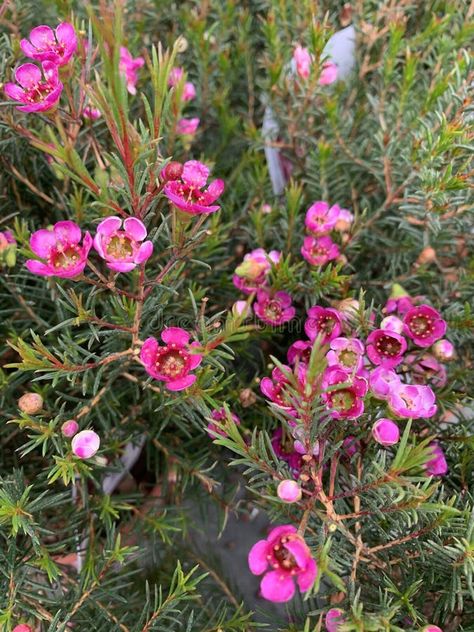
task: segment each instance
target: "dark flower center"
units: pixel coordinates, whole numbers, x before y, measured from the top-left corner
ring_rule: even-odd
[[[282,314],[282,309],[281,305],[278,301],[274,300],[270,300],[264,307],[264,313],[266,317],[270,320],[276,320],[280,318]]]
[[[158,357],[156,364],[157,370],[164,375],[171,378],[177,378],[182,374],[186,367],[186,360],[183,356],[183,352],[176,350],[170,350]]]
[[[291,552],[283,545],[290,540],[289,538],[283,537],[278,544],[273,547],[273,553],[281,568],[286,570],[290,570],[298,568],[298,565],[295,558]]]
[[[419,315],[411,318],[409,322],[409,327],[412,332],[421,338],[425,338],[429,336],[433,330],[433,319],[428,316],[424,315]]]
[[[331,316],[323,315],[316,319],[316,322],[318,329],[329,335],[333,331],[335,324],[335,319]]]
[[[385,356],[394,357],[400,354],[402,346],[400,342],[394,338],[388,335],[382,335],[376,340],[376,345],[377,351],[381,354]]]

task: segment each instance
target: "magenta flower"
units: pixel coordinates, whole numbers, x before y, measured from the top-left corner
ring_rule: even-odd
[[[296,362],[300,362],[304,364],[308,364],[311,354],[313,346],[313,341],[297,340],[290,346],[287,353],[287,357],[289,364],[295,364]]]
[[[428,625],[424,627],[419,631],[422,632],[443,632],[443,630],[439,627],[433,624],[428,624]]]
[[[333,83],[337,79],[338,73],[338,68],[336,64],[330,61],[325,61],[322,66],[322,70],[319,79],[319,85],[328,85]]]
[[[195,134],[200,122],[200,118],[192,118],[188,119],[186,118],[182,118],[177,122],[176,129],[177,134],[182,135],[191,135]]]
[[[287,602],[294,596],[295,590],[294,580],[296,580],[301,592],[307,592],[312,586],[317,576],[317,564],[303,538],[297,534],[297,529],[291,525],[284,525],[272,529],[267,539],[258,541],[250,550],[248,560],[250,571],[255,575],[264,575],[260,585],[262,597],[273,602]]]
[[[395,445],[399,440],[400,436],[400,432],[397,424],[390,419],[386,418],[381,418],[375,422],[372,428],[372,434],[375,440],[380,444],[384,446],[388,446]]]
[[[200,190],[206,185],[210,172],[209,167],[198,161],[192,160],[184,163],[180,180],[170,181],[164,186],[164,193],[173,204],[180,210],[186,213],[191,214],[213,213],[219,210],[220,206],[213,204],[218,197],[223,193],[225,187],[223,180],[219,179],[214,180],[205,191]]]
[[[235,286],[240,290],[246,294],[250,294],[256,291],[260,288],[266,285],[268,276],[271,270],[272,266],[278,264],[281,257],[281,253],[277,251],[271,251],[268,253],[262,248],[258,248],[245,255],[242,263],[236,269],[232,279]]]
[[[257,293],[257,300],[254,306],[254,313],[264,322],[272,326],[278,326],[294,318],[296,311],[292,304],[291,296],[287,292],[280,291],[273,293],[261,288]]]
[[[83,119],[84,118],[88,120],[94,121],[101,117],[102,115],[100,110],[91,106],[85,106],[82,112]]]
[[[29,625],[25,624],[18,624],[13,628],[12,632],[33,632],[31,627]]]
[[[79,425],[77,421],[73,419],[71,419],[64,422],[61,427],[61,433],[62,433],[64,437],[69,438],[73,437],[78,431],[79,429]]]
[[[428,418],[432,416],[436,413],[437,407],[435,403],[436,399],[431,387],[424,385],[408,385],[400,382],[397,384],[393,382],[388,398],[389,406],[393,413],[402,418]]]
[[[198,342],[189,344],[190,334],[179,327],[168,327],[161,332],[161,337],[166,346],[160,346],[155,337],[149,337],[144,343],[141,350],[140,357],[148,374],[158,380],[165,382],[168,389],[174,391],[182,390],[194,384],[196,376],[190,372],[194,370],[201,364],[202,355],[192,352],[194,347],[200,347]]]
[[[290,503],[298,502],[302,496],[302,492],[300,487],[298,483],[294,480],[289,479],[285,479],[280,482],[277,488],[277,495],[283,502]]]
[[[60,98],[63,88],[63,84],[59,81],[58,68],[53,62],[47,61],[42,63],[42,69],[31,63],[27,63],[19,66],[15,72],[15,78],[18,84],[12,83],[7,83],[4,87],[5,94],[11,99],[22,103],[25,105],[16,106],[18,110],[26,112],[45,112],[50,110],[56,106]]]
[[[334,229],[338,220],[340,219],[341,209],[337,204],[330,207],[328,203],[324,201],[316,201],[311,205],[307,211],[305,219],[305,224],[308,230],[316,236],[325,234]]]
[[[306,236],[301,249],[301,253],[305,260],[312,265],[317,266],[321,266],[326,264],[330,261],[336,259],[340,254],[339,247],[332,240],[329,236],[316,237],[310,236]]]
[[[433,344],[445,334],[447,327],[446,321],[443,320],[438,312],[430,306],[424,304],[419,306],[411,308],[404,316],[405,333],[411,338],[416,345],[425,348]]]
[[[295,62],[296,66],[296,71],[298,75],[302,78],[307,79],[310,74],[310,69],[312,61],[311,55],[307,48],[297,45],[293,53],[293,58]]]
[[[340,314],[336,309],[330,308],[324,308],[320,306],[314,306],[308,309],[307,313],[309,317],[305,322],[304,327],[306,334],[310,340],[314,341],[318,334],[322,334],[322,343],[326,344],[341,334],[342,328],[342,319]]]
[[[81,459],[88,459],[95,455],[99,449],[100,445],[100,436],[92,430],[84,430],[74,435],[71,443],[72,451],[74,455]]]
[[[400,384],[400,378],[394,371],[382,365],[371,371],[369,375],[369,383],[370,389],[374,396],[379,399],[388,399],[393,388],[394,388]]]
[[[86,265],[89,252],[92,245],[92,238],[87,231],[82,241],[81,229],[77,224],[71,221],[60,221],[55,224],[52,230],[41,229],[33,233],[30,239],[30,247],[37,256],[45,260],[44,262],[31,259],[26,261],[26,266],[31,273],[43,276],[56,276],[64,278],[75,277],[82,273]]]
[[[433,456],[430,460],[425,463],[425,468],[428,475],[433,476],[442,476],[447,474],[449,468],[443,451],[438,442],[434,442],[430,444],[431,452]]]
[[[325,622],[326,632],[338,632],[340,628],[345,622],[344,616],[344,611],[338,608],[331,608],[326,614],[325,618]]]
[[[364,345],[359,339],[339,337],[330,341],[330,350],[326,356],[328,362],[328,366],[335,366],[343,370],[357,373],[362,368],[363,364]]]
[[[295,413],[291,400],[291,396],[286,392],[286,388],[290,383],[288,377],[277,367],[275,367],[272,372],[272,378],[266,377],[262,378],[260,385],[260,389],[265,396],[280,408],[292,414]],[[283,364],[283,368],[289,373],[291,373],[291,368]]]
[[[405,291],[403,287],[398,284],[393,284],[391,295],[389,298],[383,311],[388,314],[395,312],[402,316],[414,306],[414,299]]]
[[[73,25],[67,22],[63,22],[57,26],[54,31],[48,26],[43,25],[35,27],[31,31],[28,39],[22,39],[20,45],[23,52],[26,56],[41,62],[45,61],[49,61],[53,63],[57,66],[63,66],[67,64],[75,52],[77,47],[77,37]]]
[[[323,389],[322,398],[326,405],[327,409],[331,411],[332,417],[336,419],[357,419],[364,411],[364,404],[362,398],[366,395],[368,388],[367,380],[357,375],[350,377],[347,372],[333,366],[326,369],[323,376],[322,385]],[[332,388],[347,383],[350,385],[344,387]]]
[[[367,354],[372,363],[376,365],[382,365],[388,368],[392,368],[398,365],[402,362],[404,354],[407,348],[406,340],[400,335],[392,331],[379,329],[370,333],[367,339]]]
[[[187,102],[194,99],[196,96],[196,90],[194,84],[190,82],[185,82],[183,89],[182,96],[182,100],[183,102]]]
[[[436,358],[444,362],[447,362],[453,359],[455,355],[455,349],[453,344],[449,340],[443,339],[436,342],[433,347],[433,352]]]
[[[224,407],[212,410],[210,416],[212,419],[218,422],[225,422],[227,418],[227,413]],[[220,435],[224,437],[227,436],[226,432],[221,428],[213,422],[209,422],[207,426],[207,431],[213,440],[215,436],[213,432]],[[240,425],[240,418],[234,413],[230,411],[230,415],[233,421],[236,425]]]
[[[295,443],[292,437],[286,436],[284,438],[282,428],[280,427],[275,430],[272,435],[271,442],[273,450],[276,456],[287,463],[292,474],[296,476],[299,474],[303,462],[301,457],[301,453],[298,452],[295,447]]]
[[[130,217],[124,220],[114,215],[105,219],[98,225],[96,234],[94,238],[94,247],[101,258],[105,260],[108,268],[117,272],[127,272],[132,270],[138,265],[146,262],[153,252],[153,245],[151,241],[144,241],[147,235],[147,230],[143,223],[134,217]]]
[[[183,68],[179,67],[174,67],[171,71],[168,78],[168,87],[175,87],[183,80],[184,76],[184,72]],[[183,88],[182,97],[182,101],[185,102],[189,101],[195,98],[196,94],[196,90],[194,85],[190,82],[185,82]]]
[[[120,47],[119,70],[122,76],[125,78],[128,92],[134,96],[136,93],[136,85],[138,81],[138,70],[145,65],[145,61],[143,57],[133,58],[127,47]]]
[[[407,356],[406,362],[409,366],[413,381],[418,384],[424,384],[428,383],[437,388],[441,388],[444,387],[447,381],[447,372],[445,367],[437,361],[437,360],[433,355],[426,353],[419,357],[414,353]]]
[[[184,75],[184,71],[182,67],[176,67],[172,68],[168,77],[168,86],[170,87],[174,87],[183,79]]]

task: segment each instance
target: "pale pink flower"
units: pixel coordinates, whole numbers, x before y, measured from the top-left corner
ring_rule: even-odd
[[[43,276],[56,276],[66,278],[75,277],[82,273],[86,265],[89,252],[92,245],[92,239],[89,233],[85,233],[83,240],[80,227],[72,221],[62,221],[56,223],[52,230],[41,229],[33,233],[30,239],[30,247],[37,256],[45,260],[45,262],[31,259],[26,261],[26,266],[31,273]]]
[[[74,436],[71,443],[72,451],[74,455],[81,459],[88,459],[95,455],[99,449],[100,445],[100,436],[92,430],[83,430]]]
[[[338,68],[336,64],[330,61],[323,62],[321,73],[319,79],[319,85],[328,85],[333,83],[337,79],[338,73]]]
[[[308,49],[298,44],[294,50],[293,54],[293,58],[295,62],[296,66],[296,71],[298,75],[302,78],[306,79],[309,77],[312,60],[311,54],[310,54]]]
[[[189,387],[197,380],[196,376],[192,372],[202,363],[202,355],[193,352],[193,348],[200,347],[199,343],[189,343],[190,334],[179,327],[168,327],[161,332],[161,338],[165,345],[161,347],[154,337],[148,338],[144,343],[141,350],[140,357],[148,374],[156,379],[164,382],[169,390],[178,391]]]
[[[301,592],[307,592],[312,586],[317,576],[317,564],[303,538],[297,534],[297,529],[292,525],[285,525],[274,528],[269,534],[267,539],[258,541],[249,552],[248,561],[251,572],[255,575],[264,575],[260,585],[262,597],[273,602],[287,602],[295,595],[295,579]]]
[[[79,429],[79,425],[77,421],[73,419],[71,419],[64,422],[61,427],[61,432],[66,438],[70,438],[74,436],[78,431]]]
[[[50,61],[44,61],[41,69],[33,63],[27,63],[19,66],[15,72],[15,79],[17,83],[7,83],[4,87],[5,94],[11,99],[22,103],[23,105],[17,106],[18,110],[26,112],[46,112],[56,107],[61,95],[63,88],[63,84],[59,81],[58,66]]]
[[[444,362],[447,362],[453,359],[455,355],[455,349],[453,344],[449,340],[443,339],[436,342],[433,347],[433,352],[436,358]]]
[[[376,398],[381,399],[388,399],[392,390],[401,383],[398,375],[392,370],[382,365],[371,371],[369,375],[369,383],[370,389]]]
[[[328,366],[336,366],[343,370],[357,373],[361,369],[363,365],[364,346],[360,339],[339,337],[330,341],[330,350],[326,356],[328,362]]]
[[[251,316],[252,312],[252,307],[244,300],[239,300],[234,303],[232,307],[232,313],[237,316],[247,318]]]
[[[143,223],[136,218],[130,217],[124,220],[114,215],[105,219],[98,225],[96,234],[94,238],[94,247],[101,258],[105,260],[108,268],[117,272],[127,272],[132,270],[138,265],[145,263],[153,252],[153,245],[151,241],[144,241],[147,235],[147,230]]]
[[[389,315],[382,320],[380,325],[380,329],[386,330],[400,334],[403,332],[404,326],[403,321],[395,315]]]
[[[421,418],[428,418],[434,415],[437,411],[436,398],[431,388],[425,385],[408,385],[400,382],[391,385],[391,390],[388,396],[388,400],[389,406],[393,413],[399,417],[416,419]]]
[[[199,118],[182,118],[177,122],[176,129],[177,134],[182,135],[191,135],[195,134],[200,122]]]
[[[143,57],[134,58],[126,47],[121,46],[120,48],[119,69],[120,73],[126,79],[127,89],[130,94],[135,95],[136,93],[136,85],[138,81],[138,70],[145,65],[145,61]]]
[[[67,64],[77,49],[77,37],[73,25],[67,22],[63,22],[57,26],[54,32],[50,27],[45,25],[41,25],[34,28],[30,31],[29,39],[22,39],[20,45],[23,52],[26,56],[41,62],[46,61],[52,62],[57,66],[63,66]]]

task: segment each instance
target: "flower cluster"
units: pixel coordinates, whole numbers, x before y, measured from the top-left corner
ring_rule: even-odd
[[[349,228],[354,218],[352,214],[346,209],[340,208],[337,204],[330,206],[326,201],[315,201],[306,212],[305,225],[309,233],[304,239],[303,245],[301,249],[301,253],[305,260],[311,265],[316,266],[320,266],[324,265],[330,261],[337,259],[340,255],[340,251],[339,247],[333,240],[330,235],[331,231],[339,231],[345,233]]]

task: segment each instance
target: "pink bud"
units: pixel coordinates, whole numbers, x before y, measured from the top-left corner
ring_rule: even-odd
[[[390,315],[383,319],[380,325],[380,329],[392,331],[401,334],[404,328],[403,321],[396,316]]]
[[[428,624],[428,625],[422,628],[420,632],[443,632],[443,630],[439,627],[435,625],[432,624]]]
[[[235,316],[243,316],[246,318],[250,316],[252,312],[252,307],[246,302],[248,301],[240,300],[234,303],[232,307],[232,311]]]
[[[36,414],[42,409],[43,405],[43,400],[42,396],[36,393],[31,392],[29,393],[25,393],[18,401],[18,406],[21,411],[28,414]]]
[[[81,459],[88,459],[95,455],[99,449],[100,445],[100,437],[93,430],[83,430],[74,436],[71,443],[73,454]]]
[[[18,624],[13,630],[13,632],[32,632],[32,630],[30,626],[26,624]]]
[[[436,358],[441,361],[448,361],[454,358],[455,350],[453,344],[449,341],[445,339],[441,339],[436,342],[433,347],[433,352]]]
[[[388,446],[396,444],[399,440],[400,434],[398,426],[391,419],[385,418],[380,418],[374,425],[372,429],[372,435],[377,442],[384,446]]]
[[[266,214],[270,214],[272,211],[272,206],[266,203],[261,206],[261,213]]]
[[[72,419],[71,419],[64,422],[61,427],[61,431],[64,437],[70,438],[74,436],[78,431],[79,427],[79,425],[76,420]]]
[[[325,622],[326,632],[338,632],[339,624],[342,625],[346,622],[343,617],[343,611],[338,608],[332,608],[326,613]]]
[[[298,501],[301,499],[302,495],[301,489],[296,481],[289,479],[287,479],[280,482],[277,489],[277,494],[280,499],[287,503],[293,503]]]
[[[175,161],[171,161],[163,168],[160,174],[161,177],[165,182],[179,180],[182,174],[183,170],[183,165],[179,162]]]

